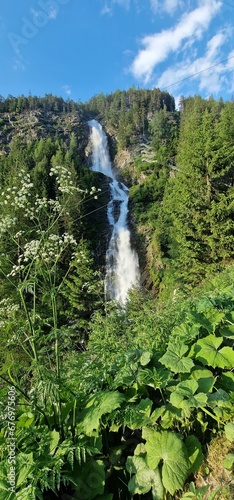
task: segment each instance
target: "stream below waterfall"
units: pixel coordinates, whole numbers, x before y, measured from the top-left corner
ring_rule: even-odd
[[[91,131],[90,137],[92,149],[92,170],[103,174],[109,178],[110,182],[110,200],[107,206],[107,215],[109,224],[112,229],[111,236],[106,254],[105,294],[107,300],[116,300],[122,307],[126,302],[128,297],[128,293],[132,286],[139,286],[140,274],[138,256],[135,250],[131,248],[130,233],[128,226],[128,211],[129,190],[123,183],[118,181],[113,171],[110,159],[107,138],[100,124],[95,120],[88,121]]]

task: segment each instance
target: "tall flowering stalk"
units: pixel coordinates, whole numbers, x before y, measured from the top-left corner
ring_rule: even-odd
[[[2,211],[2,219],[0,223],[0,236],[3,242],[10,242],[12,252],[0,254],[1,272],[15,293],[17,304],[12,304],[13,309],[19,311],[25,318],[23,332],[21,325],[16,323],[14,338],[10,339],[9,343],[18,343],[29,358],[34,371],[34,375],[39,377],[37,384],[45,385],[47,376],[43,364],[41,350],[41,340],[43,336],[45,327],[50,329],[48,336],[50,347],[53,343],[54,362],[51,366],[56,375],[56,388],[55,395],[59,428],[63,435],[61,411],[60,382],[61,375],[60,364],[61,355],[60,348],[61,333],[58,322],[58,298],[76,255],[77,247],[77,240],[69,230],[63,231],[64,220],[69,214],[70,197],[76,195],[76,202],[80,205],[87,193],[76,186],[72,179],[71,172],[66,168],[61,166],[51,167],[50,174],[55,184],[57,194],[55,199],[40,198],[36,193],[29,173],[22,169],[19,173],[14,186],[8,187],[1,193],[0,204]],[[44,325],[39,308],[39,298],[49,296],[49,307],[51,320],[44,320]],[[1,301],[1,309],[9,308],[9,301]],[[61,267],[66,256],[66,269],[61,274]],[[96,197],[96,191],[93,187],[89,194]],[[11,374],[11,382],[17,385]],[[5,322],[2,326],[6,325],[7,316],[5,313]],[[48,360],[51,364],[51,354]]]

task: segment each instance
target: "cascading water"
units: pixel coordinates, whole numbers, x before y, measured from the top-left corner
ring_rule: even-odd
[[[111,237],[106,255],[106,266],[105,289],[107,299],[115,300],[124,306],[128,297],[128,293],[131,287],[139,284],[140,275],[138,257],[136,252],[131,248],[130,237],[130,232],[127,226],[128,204],[128,189],[122,182],[118,182],[113,172],[108,149],[107,138],[100,124],[95,119],[88,122],[91,129],[92,161],[92,170],[102,173],[110,178],[110,187],[111,199],[107,207],[108,222],[113,228]]]

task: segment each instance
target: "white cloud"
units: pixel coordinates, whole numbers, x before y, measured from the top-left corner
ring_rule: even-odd
[[[109,2],[106,2],[101,10],[101,15],[110,14],[112,14],[114,6],[117,5],[126,9],[127,10],[130,8],[131,0],[109,0]]]
[[[112,14],[112,8],[106,4],[105,4],[101,10],[101,15],[110,14]]]
[[[68,97],[70,97],[70,96],[72,92],[71,91],[70,85],[63,85],[62,88]]]
[[[206,31],[212,19],[217,13],[222,5],[220,1],[214,0],[209,1],[205,0],[199,7],[188,13],[183,14],[180,20],[173,28],[151,35],[145,36],[141,41],[141,42],[145,49],[140,50],[132,64],[130,69],[135,78],[142,80],[144,80],[146,84],[151,78],[155,67],[160,63],[166,60],[170,53],[178,52],[182,48],[182,43],[187,40],[194,41],[201,38],[204,31]]]
[[[193,81],[196,80],[199,82],[199,91],[208,91],[208,94],[219,92],[223,86],[227,84],[227,72],[233,71],[234,66],[234,50],[224,57],[222,55],[222,46],[233,36],[229,28],[225,30],[221,30],[207,42],[205,54],[201,57],[191,60],[191,57],[186,57],[184,61],[176,64],[167,69],[156,82],[155,85],[160,88],[171,88],[170,90],[178,89],[181,85],[182,81],[188,79]],[[223,58],[227,61],[222,62]],[[226,60],[233,57],[233,59]],[[219,60],[222,61],[218,64]]]
[[[164,0],[163,2],[160,0],[150,0],[151,7],[154,12],[163,11],[164,11],[169,14],[173,14],[177,8],[181,6],[182,5],[182,1],[180,0]]]
[[[130,6],[131,0],[112,0],[113,4],[116,4],[123,7],[128,9]]]

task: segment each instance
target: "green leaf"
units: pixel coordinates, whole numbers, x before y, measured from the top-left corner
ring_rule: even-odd
[[[152,357],[152,353],[148,352],[149,351],[144,351],[140,358],[140,363],[142,366],[146,366],[150,361]]]
[[[226,424],[224,428],[225,432],[225,434],[226,438],[230,441],[234,441],[234,425],[233,423],[230,423]]]
[[[197,471],[201,465],[203,461],[203,456],[202,449],[201,445],[199,441],[195,436],[191,435],[186,438],[185,443],[188,453],[189,460],[191,464],[190,469],[190,473],[193,473]]]
[[[92,436],[93,432],[98,430],[100,423],[100,419],[104,414],[109,413],[120,406],[122,402],[126,399],[124,395],[116,391],[115,392],[108,391],[104,392],[101,392],[91,396],[88,401],[86,408],[79,413],[79,418],[80,422],[78,423],[77,428],[78,433],[83,433],[88,436]]]
[[[164,495],[164,489],[162,483],[161,477],[158,467],[154,470],[149,469],[146,460],[146,454],[142,455],[137,455],[132,457],[128,457],[126,464],[126,468],[129,473],[132,476],[128,484],[128,488],[131,494],[134,495],[138,494],[141,495],[148,493],[152,489],[152,496],[154,500],[162,500]]]
[[[17,423],[17,427],[29,427],[32,423],[34,420],[34,415],[30,412],[26,413],[24,413],[19,416]]]
[[[234,352],[232,348],[230,347],[224,347],[219,351],[218,355],[217,366],[220,368],[228,368],[232,369],[234,365]]]
[[[16,470],[17,468],[18,474],[16,480],[16,488],[18,488],[24,484],[28,478],[32,477],[32,472],[34,465],[33,453],[27,454],[20,453],[17,457],[17,465]]]
[[[149,369],[140,370],[138,373],[137,380],[142,384],[147,385],[154,388],[154,389],[161,388],[165,388],[171,376],[171,372],[170,371],[165,369],[164,367],[160,366],[160,367]]]
[[[160,461],[163,460],[162,471],[162,481],[165,488],[172,496],[176,490],[183,488],[184,483],[189,473],[190,465],[186,448],[179,435],[172,432],[166,431],[158,432],[148,428],[143,428],[142,437],[146,440],[147,462],[150,469],[156,469]]]
[[[214,331],[214,327],[211,321],[202,313],[201,313],[193,311],[189,313],[189,320],[191,317],[193,324],[201,326],[206,330],[209,332],[213,332]]]
[[[39,492],[38,488],[33,486],[34,485],[29,485],[28,487],[23,489],[18,492],[17,493],[17,500],[27,500],[42,499],[43,497],[41,492]]]
[[[185,416],[190,417],[190,408],[197,408],[206,404],[207,400],[207,396],[203,393],[195,394],[198,388],[198,383],[194,380],[187,380],[178,384],[175,391],[171,393],[170,400],[171,404],[177,408],[181,408],[185,412]]]
[[[172,333],[173,336],[177,337],[178,340],[183,341],[181,342],[187,341],[187,342],[197,337],[198,334],[201,326],[194,324],[191,325],[189,324],[184,323],[180,325],[173,328]]]
[[[218,379],[217,383],[217,387],[219,387],[228,392],[234,391],[234,373],[232,372],[225,372],[227,373],[222,373],[222,374]]]
[[[169,343],[166,353],[159,359],[160,362],[175,373],[185,373],[190,372],[194,365],[193,361],[189,358],[184,356],[188,351],[188,346],[182,343]]]
[[[233,338],[234,334],[234,325],[225,325],[224,327],[219,330],[220,335],[222,335],[224,337],[229,338]]]
[[[142,399],[138,405],[134,405],[132,406],[132,410],[133,410],[129,416],[127,415],[124,419],[124,424],[132,429],[135,429],[140,428],[145,425],[146,425],[151,422],[150,417],[151,410],[153,402],[148,398],[144,399]]]
[[[214,335],[210,335],[206,337],[197,341],[195,345],[195,353],[196,357],[202,364],[212,366],[213,368],[217,367],[222,368],[232,368],[234,361],[234,353],[230,347],[224,347],[220,350],[217,349],[223,342],[223,337],[215,337]]]
[[[189,486],[190,491],[187,492],[182,495],[181,500],[204,500],[204,496],[206,492],[209,488],[209,485],[207,485],[197,489],[195,486],[195,485],[192,481]]]
[[[225,458],[223,463],[225,468],[229,470],[231,470],[233,466],[234,462],[234,454],[232,453],[228,453],[230,454],[227,454]]]
[[[162,407],[163,411],[164,410],[162,415],[161,418],[161,425],[163,429],[168,429],[174,426],[174,423],[178,421],[179,420],[181,420],[182,410],[181,408],[177,408],[172,405],[169,403]],[[189,411],[190,413],[190,409],[189,407]]]
[[[227,392],[222,390],[223,389],[219,389],[217,390],[211,394],[208,395],[208,402],[210,407],[215,408],[216,406],[221,407],[228,405],[229,407],[230,403],[230,399],[229,396]]]
[[[212,372],[204,367],[197,367],[195,366],[191,373],[190,377],[195,380],[198,384],[198,391],[203,393],[207,393],[212,391],[216,379],[213,375]]]
[[[50,454],[53,455],[57,446],[59,442],[60,436],[58,431],[54,430],[50,432],[50,438],[51,436],[50,445]]]
[[[76,469],[76,473],[77,475],[76,480],[77,486],[74,497],[81,498],[86,498],[91,500],[98,495],[102,495],[104,493],[105,481],[105,466],[102,460],[90,460],[88,463]]]

